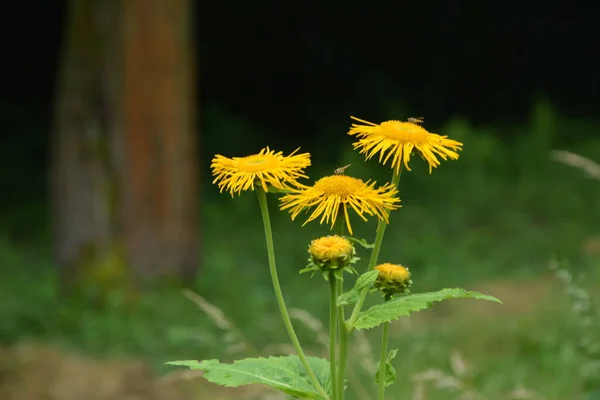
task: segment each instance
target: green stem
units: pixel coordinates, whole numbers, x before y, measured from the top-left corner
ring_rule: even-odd
[[[373,270],[377,263],[385,231],[388,224],[384,220],[379,220],[377,225],[376,236],[373,250],[370,257],[367,271]],[[359,299],[355,305],[350,317],[345,325],[347,330],[350,332],[354,329],[354,324],[356,321],[369,291],[369,288],[365,288],[361,291]],[[400,167],[398,173],[394,173],[392,180],[392,184],[398,189],[398,186],[402,170]],[[391,211],[387,211],[388,220]]]
[[[294,329],[286,307],[278,277],[275,256],[274,245],[269,213],[267,203],[266,194],[262,188],[256,187],[259,202],[264,226],[268,256],[269,267],[273,286],[281,315],[284,325],[295,349],[315,389],[323,399],[329,399],[328,395],[319,382],[306,357]]]
[[[345,322],[344,307],[340,305],[338,309],[338,324],[340,332],[339,341],[339,351],[338,374],[337,380],[338,388],[338,395],[340,400],[344,400],[345,378],[347,351],[347,332],[344,324]],[[343,293],[343,280],[337,280],[337,297]]]
[[[384,400],[385,394],[386,380],[385,373],[386,369],[387,353],[387,349],[389,329],[389,322],[384,322],[382,329],[382,335],[381,348],[379,370],[379,391],[378,400]]]
[[[337,369],[336,365],[337,359],[336,355],[337,341],[336,341],[338,329],[337,310],[336,304],[337,288],[337,280],[333,272],[329,272],[330,299],[329,341],[330,370],[332,393],[332,400],[338,400],[339,398],[337,382]]]
[[[337,309],[337,313],[339,334],[338,366],[337,383],[338,387],[337,391],[338,395],[338,399],[343,400],[344,396],[345,382],[345,374],[347,354],[347,333],[345,328],[345,315],[344,306],[339,305]],[[345,236],[345,220],[341,217],[336,224],[339,237],[340,236]],[[336,291],[337,295],[336,298],[343,293],[343,279],[337,280]]]

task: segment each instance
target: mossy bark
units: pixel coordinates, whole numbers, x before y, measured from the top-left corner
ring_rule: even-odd
[[[66,284],[82,277],[101,286],[126,286],[160,277],[190,277],[196,271],[198,262],[197,173],[193,69],[190,14],[191,0],[71,0],[58,81],[51,172],[51,178],[56,262],[60,267]]]

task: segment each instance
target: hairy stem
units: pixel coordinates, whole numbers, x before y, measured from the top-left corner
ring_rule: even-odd
[[[347,353],[347,332],[344,323],[345,319],[344,308],[341,304],[338,308],[339,340],[339,351],[338,374],[337,380],[338,388],[338,395],[340,400],[344,400],[344,391],[345,377]],[[343,293],[343,280],[337,280],[337,297]]]
[[[343,400],[344,396],[345,382],[345,374],[347,354],[347,332],[345,328],[345,315],[344,306],[340,305],[337,308],[337,312],[339,335],[339,344],[338,365],[337,384],[338,386],[337,391],[339,400]],[[343,237],[345,234],[345,220],[341,218],[337,224],[338,235]],[[343,293],[343,278],[336,281],[336,303],[337,301],[337,297]]]
[[[378,400],[384,400],[385,394],[386,379],[385,375],[387,356],[387,349],[389,329],[389,322],[385,322],[383,325],[382,330],[381,348],[379,368],[379,381]]]
[[[329,272],[330,299],[329,341],[330,371],[332,391],[332,400],[339,400],[339,396],[337,382],[337,369],[336,365],[337,361],[336,352],[337,354],[337,334],[338,330],[337,309],[336,303],[337,289],[337,280],[333,272]]]
[[[277,272],[273,238],[269,213],[267,203],[266,194],[262,188],[256,187],[259,202],[263,221],[267,247],[269,268],[276,297],[279,308],[284,325],[295,349],[310,379],[312,384],[315,389],[323,399],[330,399],[327,393],[322,387],[308,361],[293,327],[283,296]]]

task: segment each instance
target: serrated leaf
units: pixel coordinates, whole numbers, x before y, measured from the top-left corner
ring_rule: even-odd
[[[403,316],[407,316],[414,312],[431,307],[434,303],[449,299],[460,298],[470,298],[486,300],[502,303],[498,298],[472,291],[468,291],[461,289],[454,288],[452,289],[443,289],[439,291],[409,295],[395,298],[382,304],[374,306],[360,313],[354,325],[356,329],[369,329],[377,326],[385,322],[389,322]]]
[[[360,245],[364,248],[366,249],[370,249],[374,248],[374,244],[369,243],[365,240],[367,239],[359,239],[349,236],[347,238],[352,241]]]
[[[294,355],[280,357],[256,358],[248,358],[236,361],[231,364],[221,363],[215,359],[199,361],[191,360],[166,362],[170,365],[184,366],[194,370],[200,370],[204,371],[203,377],[213,383],[228,387],[238,387],[253,384],[262,384],[281,391],[296,398],[311,399],[322,399],[313,386],[299,358]],[[323,388],[329,393],[331,389],[329,361],[314,357],[307,357],[311,366]]]
[[[397,355],[398,349],[391,349],[388,353],[385,363],[385,387],[392,385],[396,379],[397,376],[395,368],[391,365],[393,360]],[[380,360],[377,364],[377,370],[375,378],[376,384],[379,384],[379,370]]]
[[[372,284],[377,278],[379,272],[375,270],[364,273],[359,276],[356,281],[354,287],[350,290],[338,296],[337,301],[338,305],[346,305],[353,304],[357,302],[360,296],[360,292],[366,287]]]

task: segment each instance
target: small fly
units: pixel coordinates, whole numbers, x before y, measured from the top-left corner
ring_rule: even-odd
[[[424,119],[424,117],[409,117],[407,121],[410,123],[416,124],[420,124],[423,123]]]
[[[346,169],[352,165],[350,164],[347,165],[342,167],[340,167],[334,170],[334,174],[337,175],[344,175]]]

